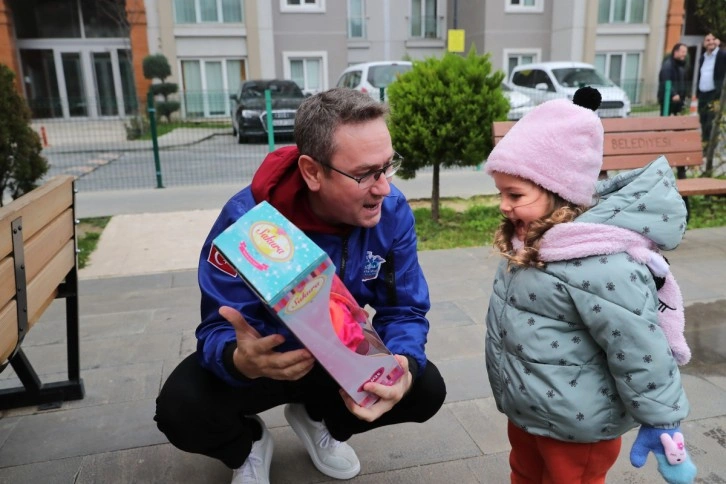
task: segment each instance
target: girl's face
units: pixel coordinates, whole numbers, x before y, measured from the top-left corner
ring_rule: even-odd
[[[508,174],[497,172],[493,172],[492,176],[500,193],[500,212],[514,224],[517,238],[522,242],[531,222],[541,219],[550,212],[550,198],[547,191],[530,181]]]

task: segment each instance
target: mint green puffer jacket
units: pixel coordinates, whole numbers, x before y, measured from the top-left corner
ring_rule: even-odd
[[[558,253],[544,269],[513,267],[508,269],[506,261],[501,262],[496,274],[487,315],[486,368],[497,406],[514,423],[529,433],[565,441],[590,442],[616,438],[638,424],[671,429],[688,415],[689,405],[681,384],[680,373],[658,321],[658,297],[651,272],[646,265],[631,255],[631,246],[647,245],[650,250],[672,250],[679,244],[685,231],[685,206],[675,187],[675,178],[664,157],[643,168],[623,173],[598,185],[599,202],[572,223],[555,226],[546,233],[542,247]],[[593,236],[592,227],[600,228],[602,235]]]

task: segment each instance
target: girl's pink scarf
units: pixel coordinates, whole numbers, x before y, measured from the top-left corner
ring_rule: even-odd
[[[555,225],[543,236],[539,252],[542,262],[550,262],[576,259],[596,255],[605,255],[626,252],[637,261],[647,265],[653,275],[665,279],[665,283],[658,292],[659,308],[658,322],[667,339],[676,362],[680,365],[684,365],[691,359],[691,352],[687,344],[683,333],[685,324],[682,293],[669,268],[668,264],[653,242],[644,236],[629,230],[617,227],[599,224],[571,222]],[[520,250],[523,246],[521,241],[512,239],[514,250]]]

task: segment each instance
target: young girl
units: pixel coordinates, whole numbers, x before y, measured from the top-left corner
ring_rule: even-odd
[[[681,328],[669,339],[665,336],[655,280],[665,278],[675,284],[658,249],[671,250],[679,244],[686,227],[686,210],[667,161],[663,157],[646,166],[598,183],[603,153],[603,126],[595,112],[601,100],[598,91],[585,87],[577,92],[573,102],[563,99],[546,102],[518,121],[491,153],[485,166],[500,192],[503,221],[496,234],[494,244],[504,257],[495,277],[487,316],[486,367],[498,409],[507,415],[512,483],[602,483],[619,454],[622,434],[640,423],[641,429],[631,452],[631,462],[637,467],[642,467],[650,450],[656,454],[661,472],[668,482],[692,482],[696,470],[683,449],[671,464],[661,442],[675,436],[689,409],[675,358],[685,362],[689,356]],[[669,299],[668,310],[683,308]]]

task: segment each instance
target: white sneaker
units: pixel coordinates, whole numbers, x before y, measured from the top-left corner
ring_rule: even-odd
[[[348,444],[336,440],[331,436],[323,422],[315,422],[308,415],[303,404],[287,404],[284,410],[286,419],[303,443],[315,466],[319,471],[328,476],[337,479],[351,479],[360,473],[360,463],[355,452]]]
[[[262,436],[260,440],[254,442],[249,455],[242,466],[233,470],[232,484],[270,484],[269,473],[273,448],[273,441],[270,433],[263,421],[257,415],[247,417],[257,421],[260,425],[262,429]]]

